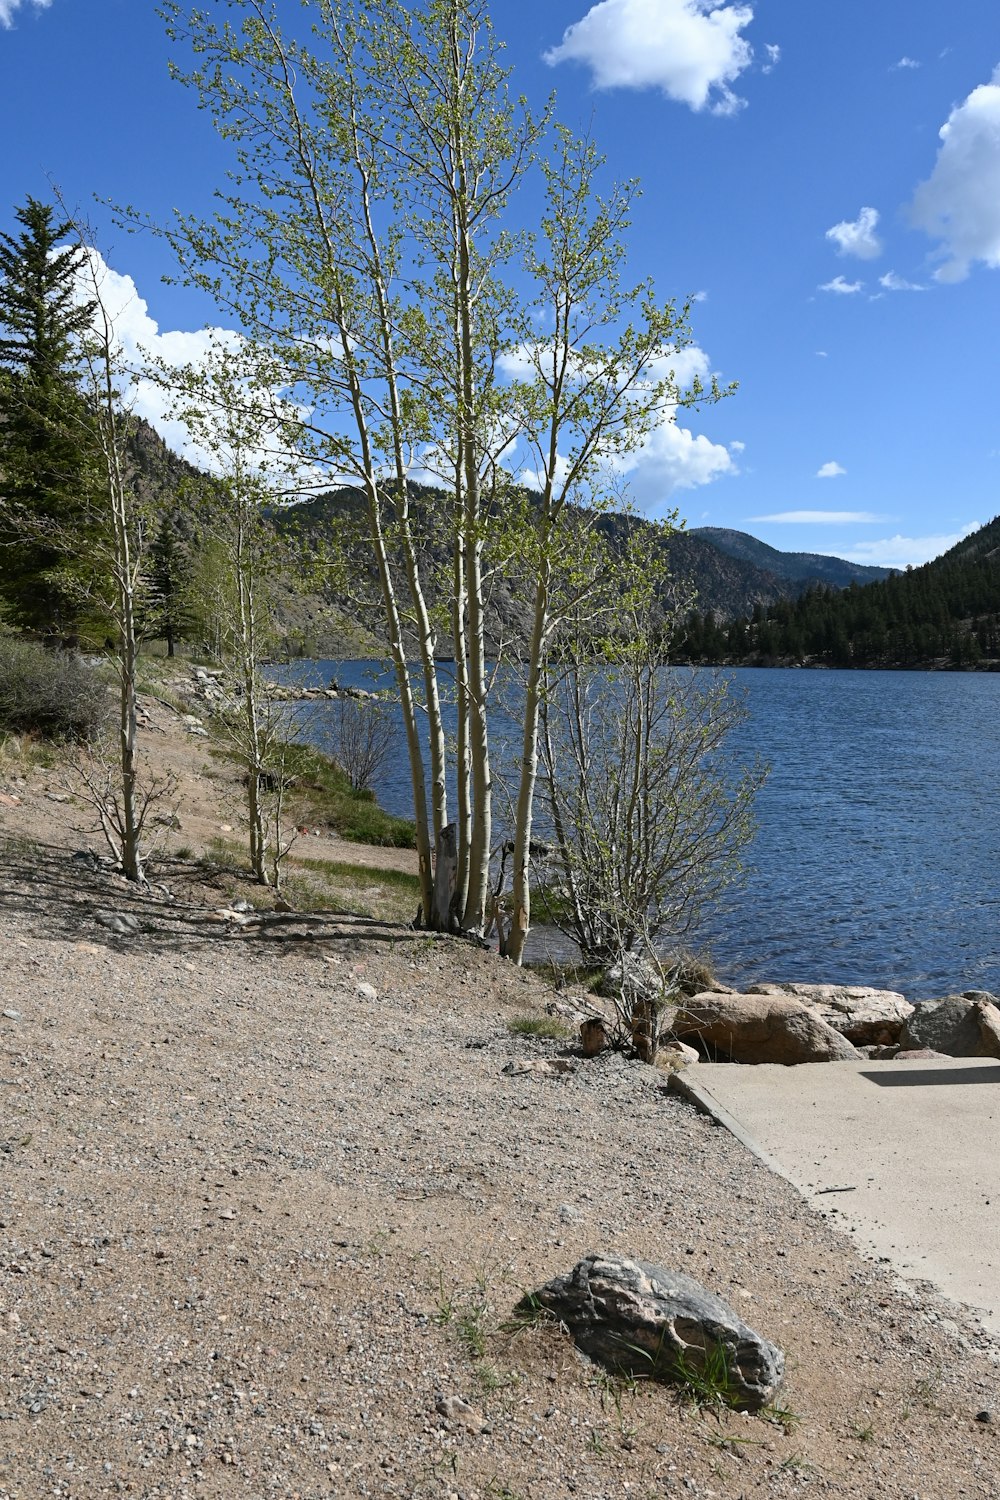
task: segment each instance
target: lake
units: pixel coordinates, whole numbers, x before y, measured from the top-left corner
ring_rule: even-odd
[[[730,674],[747,695],[749,719],[733,738],[735,753],[749,761],[759,754],[772,771],[757,801],[758,834],[749,852],[747,884],[703,928],[691,946],[710,951],[722,978],[738,985],[765,979],[878,985],[901,990],[912,1001],[972,988],[1000,991],[1000,675],[745,669]],[[368,687],[392,686],[373,662],[295,662],[279,676]],[[400,730],[400,754],[376,791],[388,810],[411,816],[405,751]],[[320,704],[303,706],[302,735],[323,746],[330,709]]]

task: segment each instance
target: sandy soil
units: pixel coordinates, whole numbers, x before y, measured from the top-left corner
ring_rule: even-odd
[[[995,1497],[1000,1489],[1000,1411],[996,1354],[969,1318],[865,1259],[725,1133],[664,1092],[664,1075],[610,1054],[586,1063],[567,1045],[511,1035],[510,1017],[541,1012],[553,997],[538,980],[472,948],[373,920],[278,917],[241,927],[216,915],[217,893],[180,881],[172,864],[141,894],[74,851],[99,846],[54,770],[7,761],[0,771],[0,810],[6,853],[0,884],[0,1500],[64,1497],[459,1497],[463,1500],[823,1494],[896,1500]],[[693,1273],[786,1351],[788,1370],[779,1410],[756,1418],[694,1408],[663,1387],[618,1384],[579,1357],[558,1327],[511,1328],[511,1310],[521,1295],[593,1250],[621,1250]],[[235,783],[165,705],[151,705],[150,754],[180,775],[180,830],[168,836],[194,848],[236,820]],[[554,1078],[505,1068],[563,1050],[575,1068]],[[441,1414],[451,1395],[473,1408],[464,1418]]]

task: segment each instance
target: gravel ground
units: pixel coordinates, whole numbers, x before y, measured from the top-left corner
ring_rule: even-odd
[[[898,1287],[726,1134],[664,1091],[664,1074],[609,1054],[553,1077],[504,1069],[562,1049],[510,1034],[511,1016],[540,1012],[552,996],[537,979],[467,946],[355,919],[237,929],[156,892],[140,896],[72,856],[71,818],[27,778],[7,826],[20,832],[0,876],[3,952],[0,1017],[0,1500],[64,1497],[460,1497],[465,1500],[822,1494],[928,1500],[996,1496],[1000,1487],[1000,1409],[996,1353],[973,1323],[923,1289]],[[787,1352],[781,1409],[755,1418],[693,1407],[662,1386],[617,1384],[579,1357],[557,1326],[510,1327],[519,1296],[593,1250],[629,1252],[694,1274]],[[31,807],[45,816],[46,848],[29,846]],[[105,926],[107,913],[134,919],[123,936]]]

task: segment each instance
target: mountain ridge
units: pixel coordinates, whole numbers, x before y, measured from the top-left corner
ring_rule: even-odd
[[[858,564],[834,555],[780,550],[744,532],[730,528],[714,527],[689,528],[688,535],[704,539],[732,557],[750,562],[765,571],[792,582],[827,582],[838,588],[848,587],[852,582],[862,584],[883,580],[897,570],[882,566]]]

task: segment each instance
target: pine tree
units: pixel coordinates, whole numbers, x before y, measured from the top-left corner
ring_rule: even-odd
[[[23,232],[17,236],[0,233],[0,596],[10,618],[24,627],[63,635],[74,623],[73,557],[68,554],[66,540],[82,522],[91,456],[92,421],[80,391],[75,342],[90,323],[96,304],[80,300],[75,290],[78,270],[85,253],[79,245],[58,247],[69,236],[78,239],[71,224],[56,221],[53,207],[31,198],[15,213]]]

